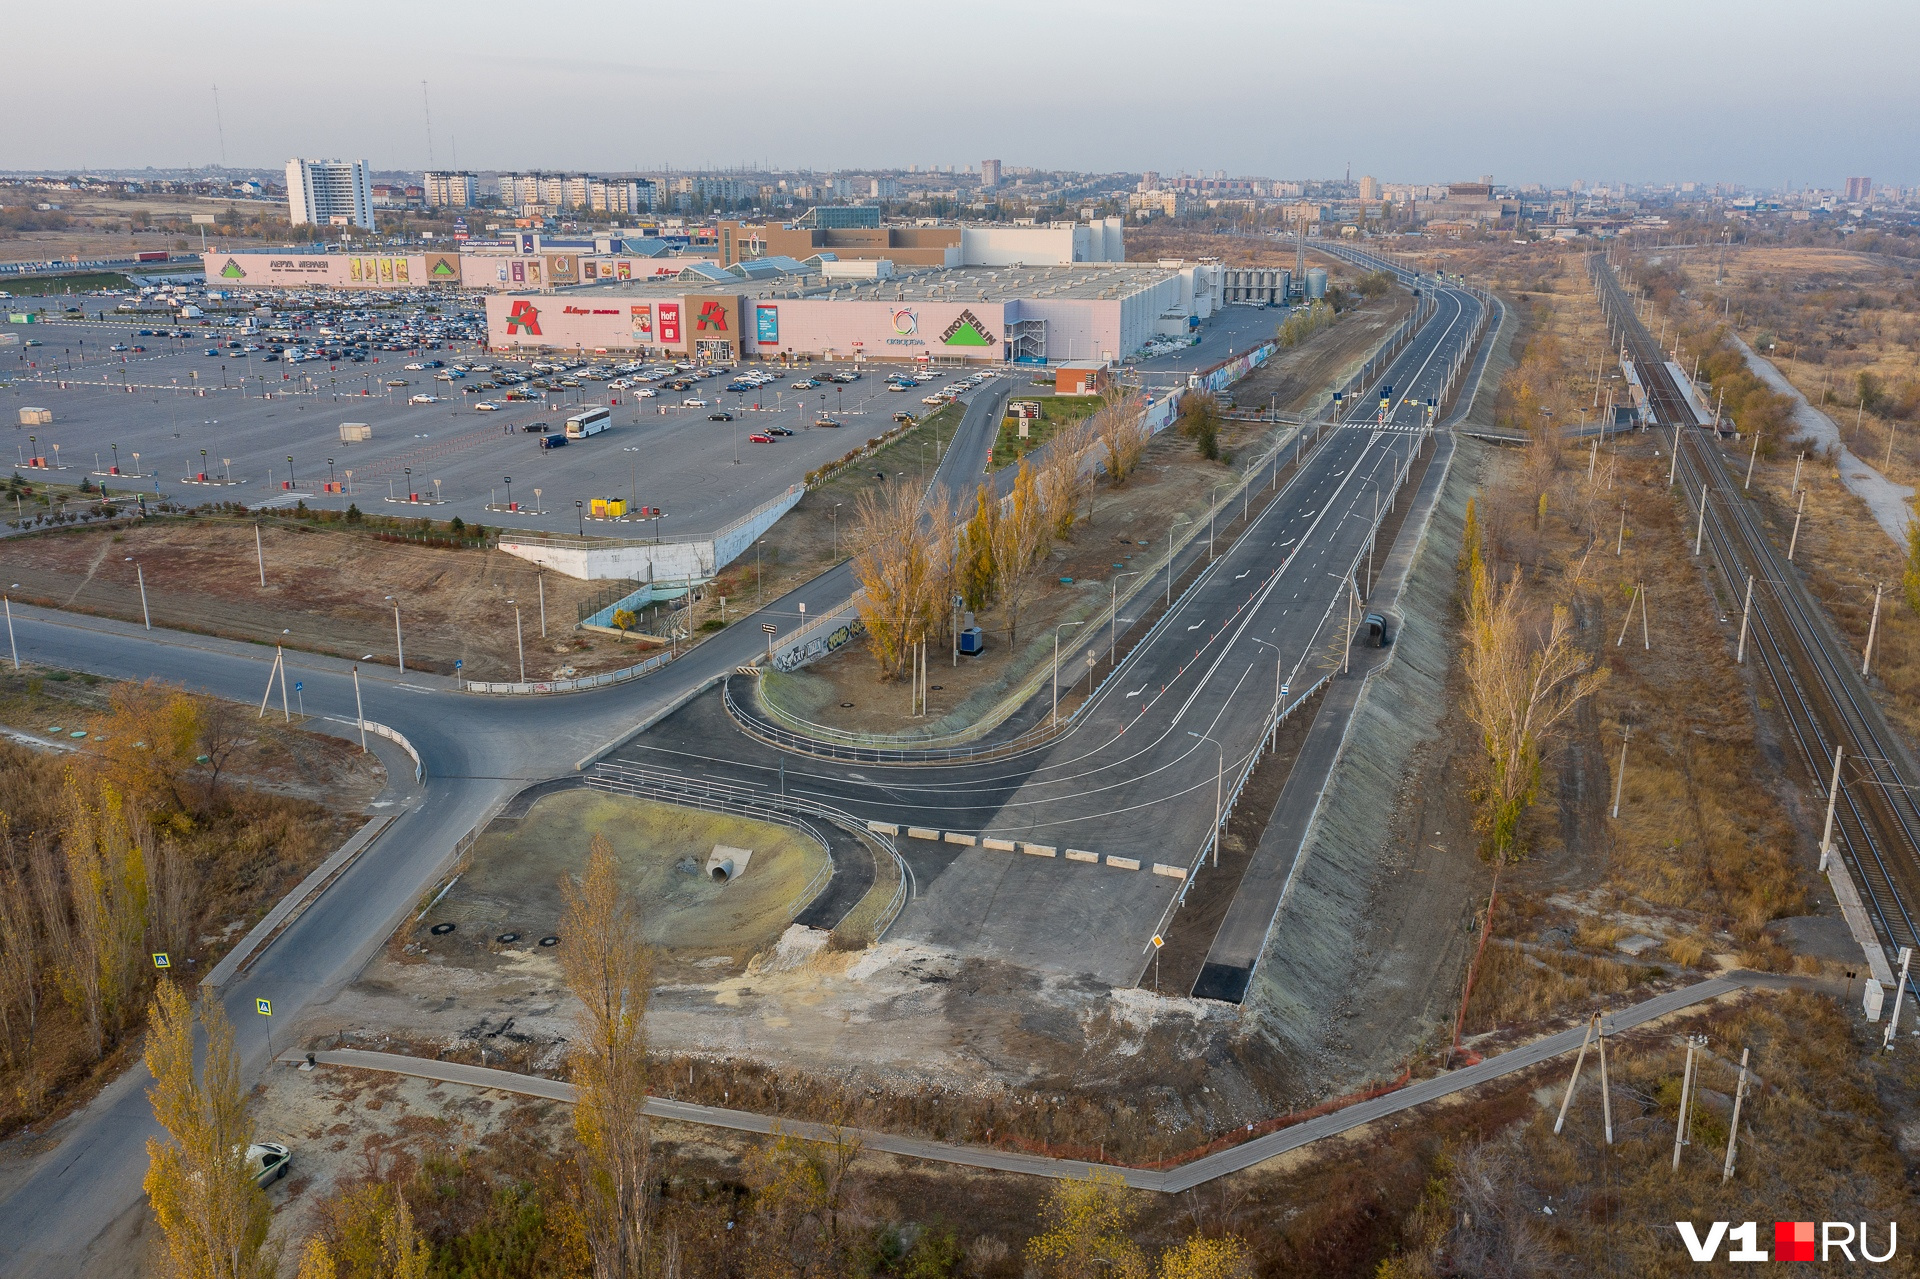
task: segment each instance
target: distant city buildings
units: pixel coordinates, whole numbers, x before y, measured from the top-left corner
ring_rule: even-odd
[[[1846,191],[1845,198],[1848,203],[1865,203],[1870,197],[1873,187],[1873,181],[1871,177],[1849,177],[1846,182]]]
[[[365,161],[311,161],[294,157],[286,167],[290,222],[295,225],[374,227],[374,202],[371,178]]]
[[[1002,178],[1002,162],[997,159],[990,159],[981,161],[981,187],[986,188],[996,188],[1000,186]]]
[[[427,207],[470,208],[476,206],[480,194],[478,177],[470,172],[429,172],[423,174],[423,192]]]

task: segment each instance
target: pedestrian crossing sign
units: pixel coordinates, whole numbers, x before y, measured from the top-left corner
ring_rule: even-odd
[[[263,998],[256,998],[256,1009],[259,1014],[265,1016],[271,1016],[271,1003],[269,999]]]
[[[170,967],[170,957],[168,953],[160,952],[151,954],[155,969],[166,969]]]

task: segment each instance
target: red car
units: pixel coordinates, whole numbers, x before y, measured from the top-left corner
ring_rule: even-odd
[[[770,435],[765,433],[757,432],[750,435],[749,440],[754,443],[770,443],[774,442],[774,438]]]

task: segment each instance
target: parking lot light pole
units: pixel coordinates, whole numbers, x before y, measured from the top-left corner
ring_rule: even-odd
[[[524,647],[524,629],[522,623],[521,608],[514,599],[506,602],[515,608],[516,628],[516,637],[519,663],[520,681],[523,685],[526,681]]]
[[[1054,640],[1054,655],[1052,675],[1052,727],[1057,728],[1059,655],[1059,638],[1061,630],[1084,624],[1083,622],[1069,622],[1056,626]]]
[[[145,629],[151,630],[151,624],[146,591],[144,585],[144,575],[142,566],[131,557],[126,557],[128,562],[135,562],[143,615],[143,622]]]
[[[1205,734],[1188,730],[1189,736],[1195,737],[1215,745],[1217,753],[1216,792],[1216,812],[1213,825],[1212,844],[1212,860],[1214,867],[1218,868],[1218,847],[1222,817],[1224,752],[1220,743]]]

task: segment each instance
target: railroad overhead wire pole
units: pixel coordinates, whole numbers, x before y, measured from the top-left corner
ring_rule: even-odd
[[[1736,664],[1744,664],[1744,653],[1749,628],[1754,582],[1753,574],[1748,574],[1736,659]]]
[[[1869,633],[1866,644],[1861,672],[1863,677],[1869,673],[1874,644],[1877,634],[1877,622],[1882,598],[1883,586],[1876,582],[1874,603]]]
[[[1787,557],[1788,561],[1792,563],[1797,547],[1797,540],[1803,515],[1806,496],[1806,491],[1802,490],[1799,495],[1793,530]]]
[[[1845,746],[1836,744],[1832,777],[1830,783],[1818,868],[1821,873],[1825,873],[1833,847],[1832,839],[1838,793],[1840,788],[1842,760]]]

